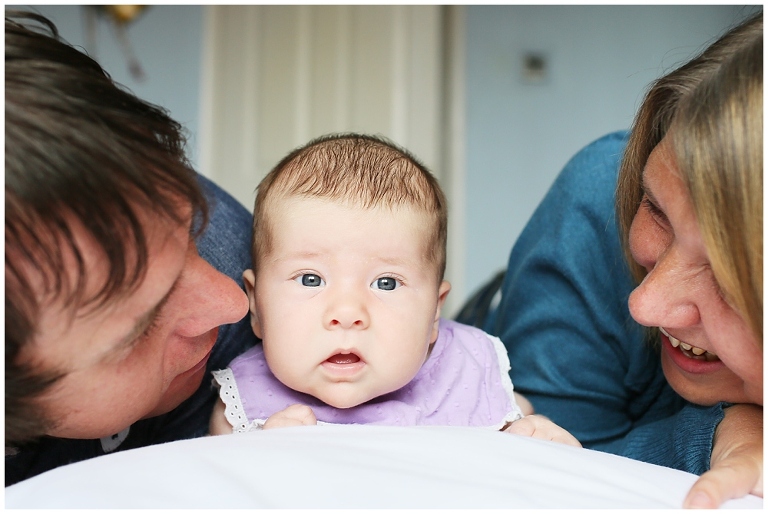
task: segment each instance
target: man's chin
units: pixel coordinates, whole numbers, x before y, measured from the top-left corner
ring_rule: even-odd
[[[199,389],[206,372],[205,367],[190,376],[180,375],[173,381],[155,408],[148,414],[141,419],[145,419],[165,414],[173,410],[187,400]]]

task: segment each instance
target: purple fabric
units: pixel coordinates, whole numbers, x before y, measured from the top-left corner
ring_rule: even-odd
[[[258,345],[235,359],[229,366],[233,373],[241,402],[249,424],[255,420],[264,420],[272,414],[298,402],[311,407],[319,421],[339,424],[418,425],[497,426],[504,422],[506,415],[519,409],[510,397],[512,393],[506,370],[501,370],[493,342],[486,333],[473,327],[442,319],[439,326],[439,335],[431,354],[414,379],[401,389],[379,397],[353,408],[339,409],[326,405],[314,397],[291,390],[278,381],[270,371],[264,358],[262,347]]]

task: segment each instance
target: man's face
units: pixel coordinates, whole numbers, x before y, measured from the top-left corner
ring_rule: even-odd
[[[55,425],[48,435],[67,438],[90,439],[104,437],[119,432],[138,420],[166,413],[192,395],[200,385],[205,373],[206,364],[216,340],[219,326],[240,320],[248,311],[247,297],[235,282],[217,271],[201,258],[190,235],[189,222],[182,225],[147,215],[142,221],[147,232],[149,253],[147,273],[137,289],[96,308],[74,308],[60,299],[43,302],[35,337],[21,352],[19,359],[41,369],[62,372],[65,376],[40,398],[41,407]],[[86,288],[92,293],[102,283],[108,271],[101,253],[80,226],[73,222],[72,230],[83,255],[88,276]],[[68,257],[64,271],[74,278],[76,271],[75,261]]]

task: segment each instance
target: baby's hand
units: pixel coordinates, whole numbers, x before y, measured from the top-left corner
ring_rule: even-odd
[[[263,425],[263,429],[281,428],[286,427],[308,425],[317,425],[317,420],[312,410],[307,406],[299,404],[294,404],[281,411],[278,412],[269,417]]]
[[[581,447],[581,445],[577,439],[567,431],[554,423],[543,415],[528,415],[512,423],[502,431],[514,434],[552,441],[572,446]]]
[[[528,416],[529,415],[534,414],[534,409],[531,403],[522,395],[517,392],[513,392],[516,401],[524,416]]]

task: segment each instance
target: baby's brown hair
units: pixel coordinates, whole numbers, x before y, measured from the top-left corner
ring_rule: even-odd
[[[429,248],[428,260],[436,265],[438,282],[443,280],[446,262],[447,226],[447,207],[445,197],[436,179],[426,167],[411,153],[380,136],[347,133],[322,136],[291,152],[274,167],[258,186],[253,219],[252,251],[253,269],[257,271],[260,258],[269,253],[271,248],[270,213],[274,201],[291,196],[322,198],[363,208],[407,206],[424,212],[433,228],[427,248]]]

